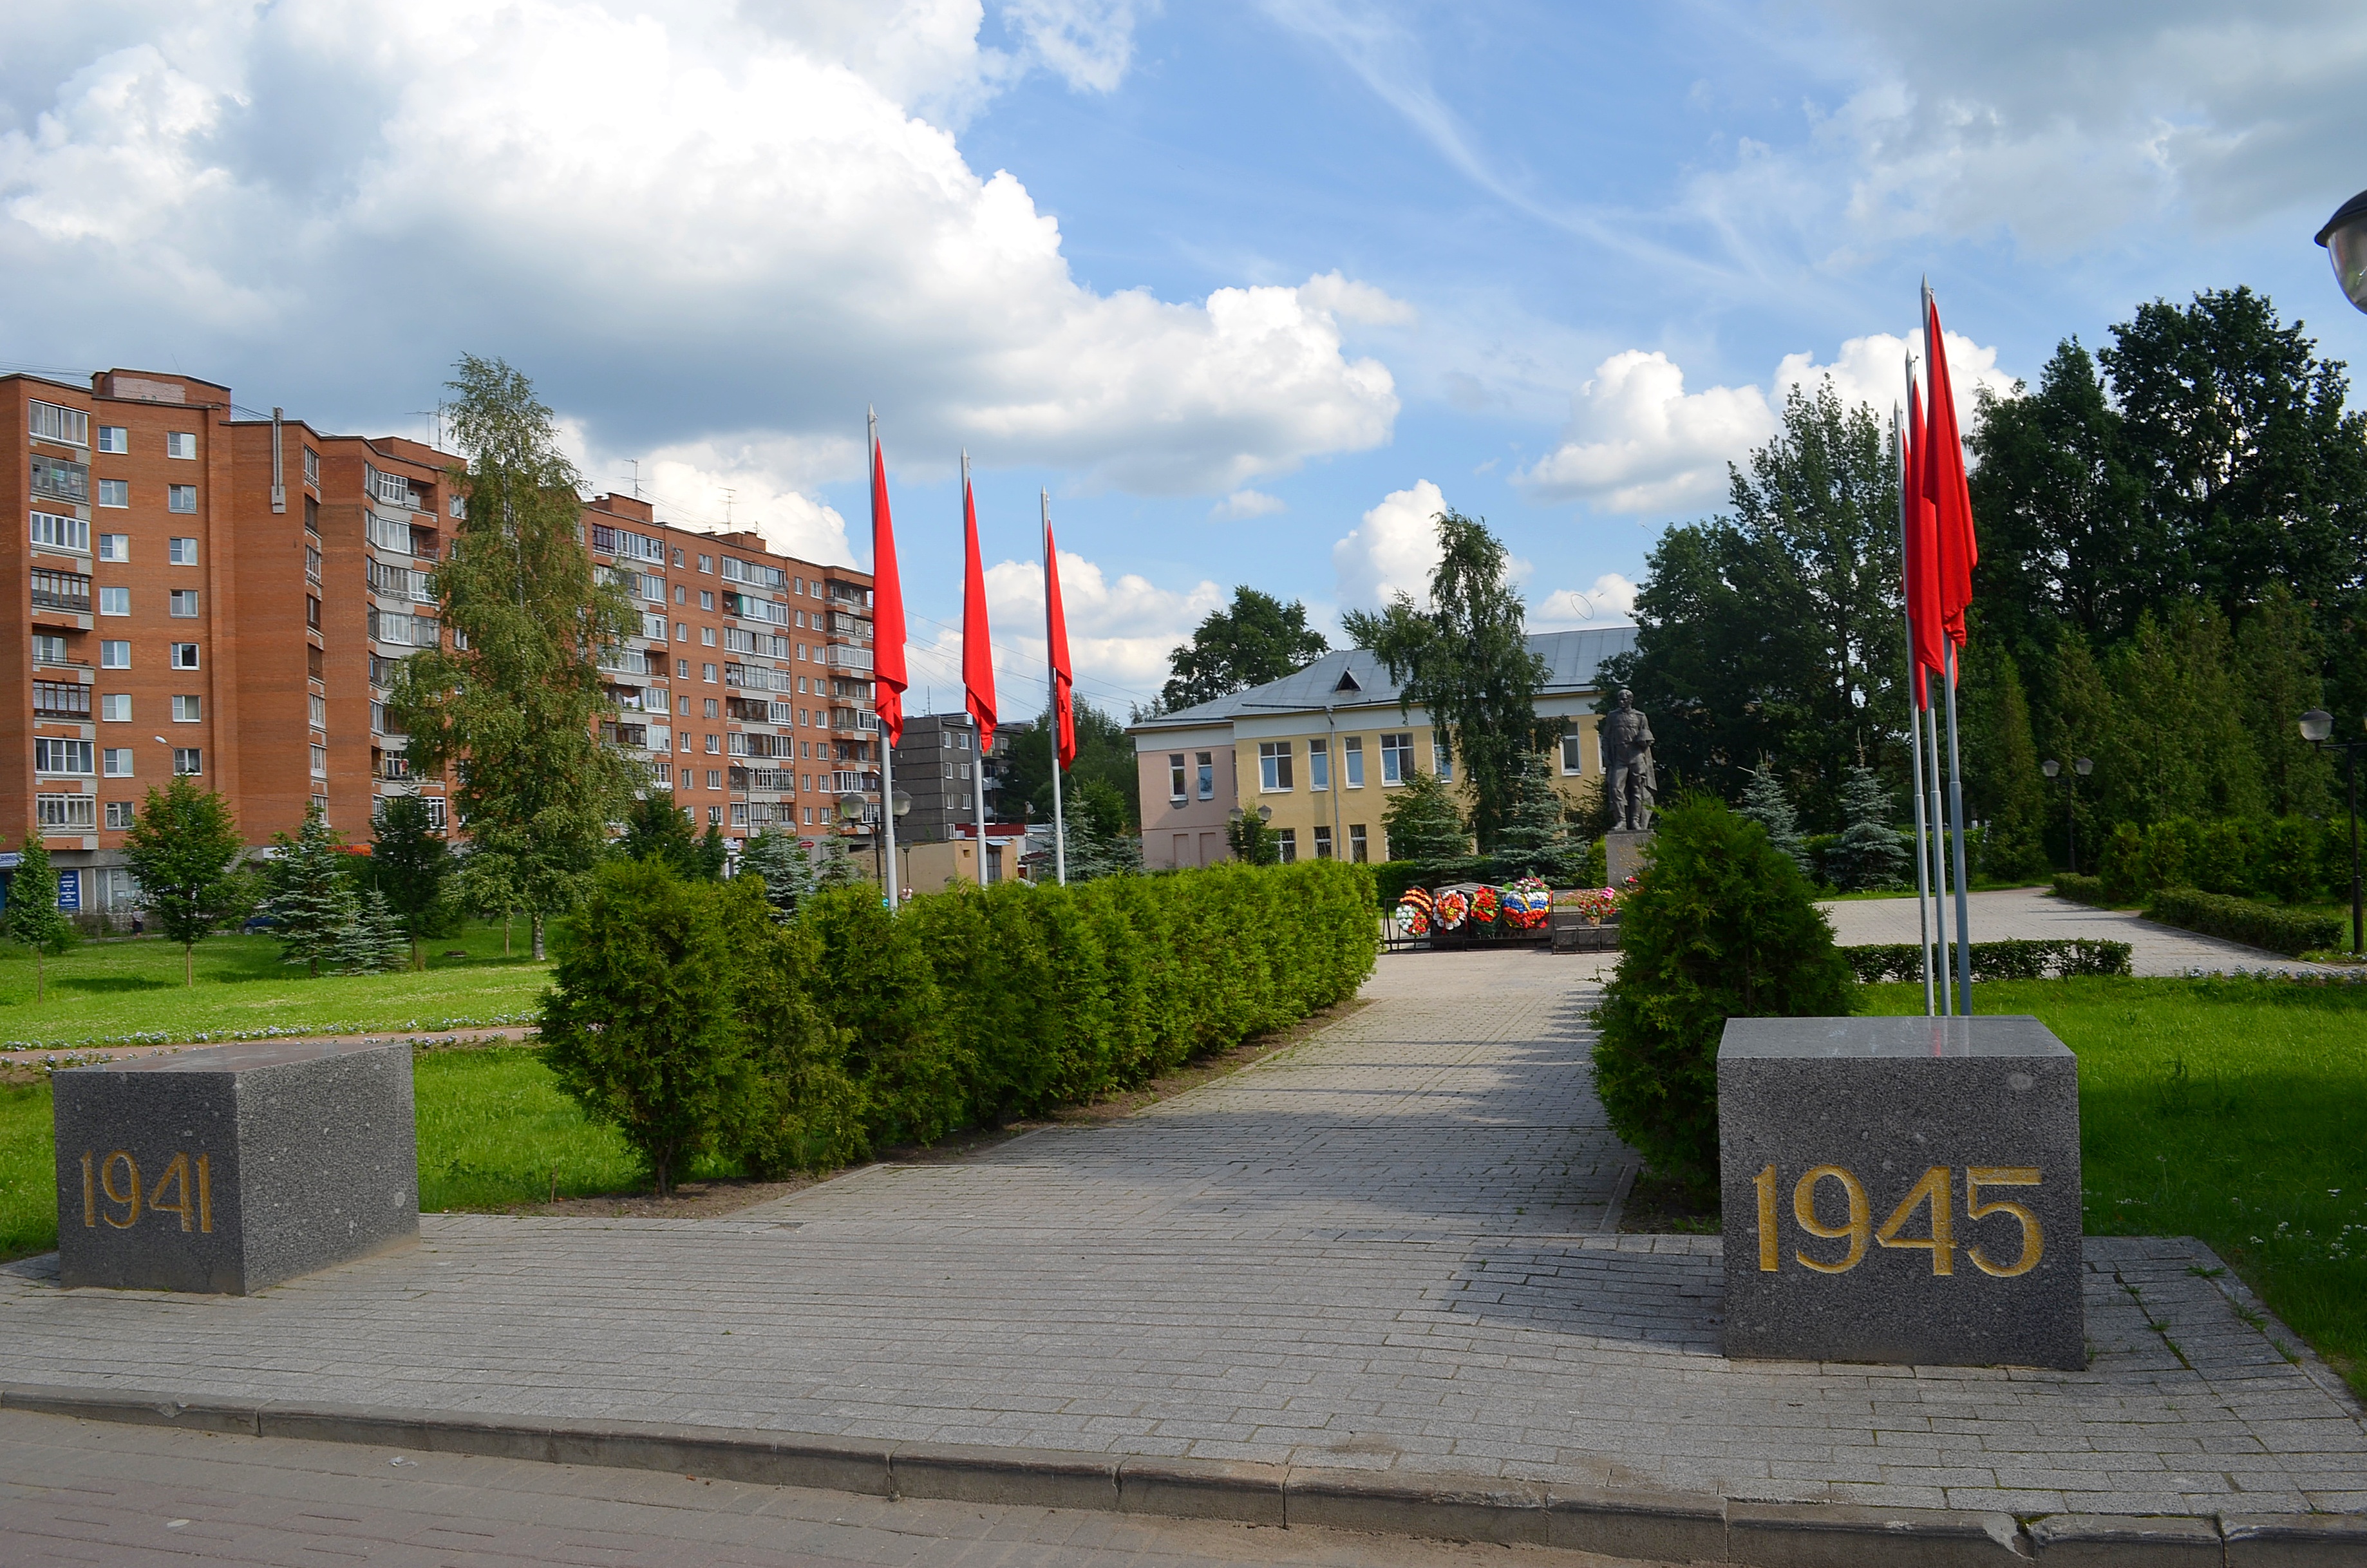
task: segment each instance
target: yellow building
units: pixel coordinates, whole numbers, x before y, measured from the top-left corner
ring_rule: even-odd
[[[1335,651],[1284,679],[1134,724],[1144,818],[1143,852],[1149,869],[1207,865],[1229,857],[1224,830],[1232,811],[1268,809],[1286,859],[1335,857],[1359,862],[1388,859],[1382,815],[1392,792],[1415,772],[1456,772],[1424,710],[1400,710],[1399,687],[1377,657],[1365,649]],[[1534,634],[1529,642],[1550,670],[1535,701],[1538,716],[1566,724],[1558,753],[1557,785],[1573,805],[1600,796],[1603,767],[1596,734],[1597,671],[1603,660],[1634,647],[1633,627]]]

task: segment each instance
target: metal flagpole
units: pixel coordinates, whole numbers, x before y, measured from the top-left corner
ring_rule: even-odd
[[[1959,650],[1952,639],[1943,640],[1943,653],[1948,666],[1944,682],[1947,710],[1950,812],[1954,832],[1954,865],[1956,914],[1958,1010],[1966,1017],[1972,1013],[1964,811],[1959,757],[1956,689]]]
[[[973,774],[975,823],[977,838],[979,881],[981,887],[989,885],[986,816],[983,790],[986,739],[982,724],[974,712],[972,716],[975,744]],[[971,495],[969,460],[965,448],[961,454],[961,472],[966,529],[974,502]],[[965,636],[969,632],[965,624]]]
[[[1048,727],[1052,766],[1055,868],[1058,885],[1066,885],[1065,835],[1062,801],[1063,787],[1060,744],[1059,672],[1052,659],[1052,600],[1048,591],[1046,597],[1047,624],[1048,687],[1049,699]],[[1054,569],[1052,535],[1048,517],[1048,489],[1038,491],[1045,547],[1048,579]]]
[[[1940,972],[1940,1011],[1943,1016],[1954,1012],[1953,985],[1949,969],[1949,946],[1947,923],[1946,828],[1942,809],[1937,710],[1926,701],[1918,728],[1925,731],[1931,767],[1925,781],[1929,789],[1931,837],[1924,848],[1932,869],[1935,935],[1938,939],[1938,966]],[[1918,675],[1929,698],[1931,671]],[[1923,747],[1919,741],[1919,765]]]
[[[1907,696],[1913,761],[1910,772],[1910,794],[1914,806],[1920,944],[1927,1017],[1935,1014],[1934,982],[1930,932],[1931,923],[1929,862],[1925,851],[1925,813],[1921,786],[1921,740],[1920,713],[1914,688],[1919,668],[1916,661],[1911,601],[1904,592],[1902,598],[1908,627],[1906,653],[1909,677]],[[1894,405],[1894,432],[1898,443],[1900,486],[1900,522],[1903,582],[1908,555],[1907,441],[1903,412]]]
[[[880,751],[882,794],[881,827],[885,855],[884,875],[886,907],[892,913],[899,905],[899,886],[893,824],[892,742],[885,725],[879,725],[878,733]],[[876,408],[867,409],[867,428],[872,476],[876,478],[879,471]],[[875,551],[874,574],[876,583],[879,565],[876,553],[878,540],[878,489],[875,483],[872,494],[872,518]],[[876,681],[873,697],[874,719],[878,722],[878,685]]]

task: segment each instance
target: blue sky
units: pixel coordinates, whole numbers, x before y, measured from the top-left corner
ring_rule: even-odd
[[[1763,437],[1784,387],[1822,375],[1887,407],[1922,273],[1939,289],[1959,365],[2002,390],[2073,332],[2094,344],[2140,300],[2248,282],[2354,363],[2367,358],[2367,323],[2342,305],[2310,233],[2367,176],[2367,14],[2333,4],[2000,4],[1942,12],[1849,0],[1634,7],[1280,0],[714,0],[710,3],[138,0],[0,19],[0,253],[23,286],[0,303],[1,358],[36,366],[175,365],[344,429],[422,431],[445,367],[462,350],[507,355],[562,413],[596,488],[642,483],[682,522],[755,521],[787,548],[866,559],[859,449],[866,402],[879,405],[913,608],[916,679],[946,706],[958,645],[957,451],[974,453],[1011,710],[1037,702],[1035,492],[1052,491],[1088,695],[1118,708],[1156,689],[1164,650],[1238,582],[1307,600],[1320,621],[1422,575],[1427,513],[1444,502],[1489,517],[1518,558],[1539,625],[1614,621],[1660,527],[1716,509],[1726,464]]]

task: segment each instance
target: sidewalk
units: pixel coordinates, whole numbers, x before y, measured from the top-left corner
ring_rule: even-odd
[[[2132,947],[2132,973],[2140,976],[2177,976],[2191,971],[2274,969],[2333,975],[2351,972],[2339,966],[2306,963],[2284,955],[2160,925],[2129,913],[2093,908],[2032,889],[1967,893],[1969,926],[1974,942],[2012,938],[2050,940],[2092,938],[2128,942]],[[1819,905],[1833,924],[1837,942],[1843,946],[1893,943],[1912,947],[1919,939],[1917,901],[1911,897],[1838,901]]]
[[[1716,1238],[1618,1236],[1614,1216],[1634,1157],[1608,1133],[1587,1074],[1592,966],[1523,951],[1385,957],[1361,1011],[1300,1046],[1112,1125],[1040,1130],[962,1164],[872,1167],[722,1221],[426,1217],[419,1249],[339,1267],[242,1301],[60,1289],[43,1259],[0,1269],[0,1381],[215,1400],[397,1407],[499,1418],[645,1421],[900,1444],[966,1444],[1348,1471],[1659,1490],[1768,1503],[2130,1515],[2367,1511],[2367,1426],[2347,1392],[2274,1323],[2248,1327],[2190,1241],[2090,1241],[2087,1315],[2094,1362],[2086,1373],[1728,1362],[1718,1355],[1719,1253]]]

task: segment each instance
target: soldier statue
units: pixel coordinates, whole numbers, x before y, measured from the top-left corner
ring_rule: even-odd
[[[1607,798],[1616,817],[1614,831],[1641,833],[1650,831],[1656,788],[1654,762],[1651,750],[1654,741],[1647,717],[1634,708],[1632,691],[1619,690],[1617,708],[1601,722],[1600,741],[1606,778]]]

